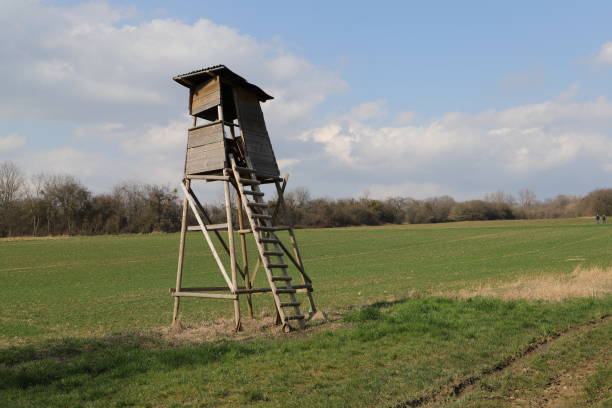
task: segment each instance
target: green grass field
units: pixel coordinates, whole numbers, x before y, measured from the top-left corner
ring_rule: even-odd
[[[0,406],[148,406],[208,406],[434,406],[526,406],[537,397],[521,399],[517,395],[544,395],[575,366],[581,377],[564,401],[573,406],[608,406],[612,405],[611,323],[599,319],[612,313],[612,296],[554,302],[477,298],[464,300],[433,296],[479,285],[543,275],[564,275],[578,267],[612,267],[612,225],[594,225],[590,219],[454,223],[450,224],[305,230],[297,231],[307,270],[313,279],[318,306],[332,316],[343,316],[301,334],[275,335],[258,331],[255,339],[231,340],[231,333],[215,341],[186,341],[166,336],[159,329],[170,325],[172,301],[167,289],[174,286],[178,240],[177,234],[2,240],[0,246]],[[222,280],[201,237],[192,232],[188,238],[185,286],[221,285]],[[182,305],[183,324],[197,328],[204,321],[231,317],[231,302],[217,300],[185,299]],[[255,296],[256,316],[272,313],[270,294]],[[536,352],[525,353],[532,341],[555,338]],[[473,376],[479,380],[457,394],[452,387]],[[491,368],[518,356],[520,361],[499,372]]]

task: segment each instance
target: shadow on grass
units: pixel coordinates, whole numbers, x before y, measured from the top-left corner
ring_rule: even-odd
[[[155,335],[131,334],[113,335],[101,338],[93,338],[50,340],[38,345],[15,347],[0,350],[0,389],[16,388],[23,389],[40,385],[49,385],[60,382],[62,389],[81,386],[88,380],[97,380],[124,378],[154,370],[164,370],[190,366],[203,365],[242,357],[258,352],[257,343],[251,342],[246,343],[230,342],[203,344],[196,347],[177,347]]]

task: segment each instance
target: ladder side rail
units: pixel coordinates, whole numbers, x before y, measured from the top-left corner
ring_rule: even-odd
[[[185,186],[181,184],[183,190],[191,208],[201,228],[203,234],[210,248],[214,258],[225,280],[232,292],[235,292],[237,289],[233,285],[231,280],[228,275],[216,249],[213,243],[202,219],[198,212],[194,202],[193,197],[188,191]]]
[[[287,208],[284,198],[284,193],[287,183],[287,178],[285,178],[282,186],[278,181],[275,181],[279,203],[283,208],[287,217],[288,231],[295,256],[299,262],[301,267],[299,269],[304,284],[312,285],[312,281],[308,274],[306,273],[301,254],[293,228],[293,220]],[[318,311],[311,291],[307,291],[307,296],[310,306],[310,312],[311,318]]]
[[[294,316],[300,316],[301,314],[300,303],[295,292],[288,294],[294,311]],[[275,255],[279,258],[279,263],[284,265],[285,261],[282,253],[282,249],[279,244],[281,242],[274,232],[269,232],[270,236],[274,236],[277,240],[277,242],[270,244],[274,246],[275,251],[281,253],[281,255]],[[290,276],[286,267],[281,268],[282,276],[290,278]],[[291,280],[285,280],[285,285],[286,289],[294,289],[292,285]],[[304,319],[299,319],[298,322],[301,329],[305,328]],[[267,220],[268,223],[271,224],[271,220]]]
[[[274,247],[275,252],[280,253],[280,255],[268,255],[267,257],[264,252],[260,255],[264,256],[269,265],[271,256],[277,256],[281,265],[285,265],[282,249],[278,244],[280,240],[273,231],[269,231],[269,236],[273,236],[276,240],[276,242],[270,244]],[[294,312],[294,316],[301,316],[300,303],[298,300],[295,292],[288,293]],[[290,278],[284,281],[285,286],[284,290],[293,290],[291,282],[291,278],[286,267],[281,268],[282,277]],[[273,227],[272,221],[272,217],[268,218],[257,218],[257,220],[261,226],[265,226],[271,228]],[[305,328],[304,319],[302,318],[297,320],[300,328]],[[252,186],[253,191],[261,192],[258,183]],[[283,324],[288,324],[287,315],[283,320]],[[249,157],[246,160],[249,166],[252,167]],[[256,179],[255,175],[251,174],[251,179]],[[271,283],[275,282],[272,278]],[[282,308],[282,305],[278,305]]]
[[[283,323],[286,323],[286,315],[281,306],[281,300],[276,290],[276,287],[272,279],[272,272],[268,266],[265,259],[262,259],[262,262],[268,278],[269,284],[271,285],[273,297],[277,310]],[[253,230],[253,234],[255,238],[256,245],[260,255],[263,258],[263,253],[266,249],[260,240],[261,234],[259,230],[257,230],[255,221],[252,216],[252,211],[248,205],[245,205],[244,208]],[[232,168],[238,187],[239,192],[244,203],[248,203],[248,200],[244,192],[244,187],[240,180],[240,175],[236,168],[236,164],[233,155],[230,155],[230,160]]]
[[[299,269],[305,282],[303,283],[312,283],[311,279],[306,273],[301,254],[293,228],[293,221],[291,216],[287,208],[286,203],[284,199],[284,191],[286,187],[287,181],[285,178],[285,181],[281,187],[280,183],[277,181],[275,181],[275,185],[277,190],[279,204],[284,210],[287,218],[288,230],[295,257],[300,265]]]
[[[294,312],[294,316],[298,316],[301,315],[300,304],[298,300],[295,292],[293,293],[288,293]],[[282,251],[278,243],[281,240],[277,238],[278,242],[272,244],[275,250],[276,251],[282,254]],[[290,278],[290,276],[286,267],[282,267],[284,268],[280,268],[282,276]],[[287,280],[283,283],[285,284],[285,289],[294,289],[291,283],[291,280]],[[283,255],[276,255],[279,259],[279,263],[285,265],[285,263]],[[304,319],[299,319],[298,322],[301,328],[304,328]],[[269,235],[276,236],[272,231]],[[274,256],[269,254],[268,259],[269,262],[269,257]]]

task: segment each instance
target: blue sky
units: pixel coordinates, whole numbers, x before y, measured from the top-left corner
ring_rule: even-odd
[[[594,188],[608,186],[612,170],[612,2],[372,2],[218,2],[116,1],[102,2],[56,1],[37,2],[7,0],[0,5],[3,38],[13,39],[0,44],[0,57],[6,62],[0,69],[0,160],[15,160],[27,173],[64,172],[76,174],[96,191],[103,191],[124,179],[175,184],[179,179],[187,124],[185,116],[186,92],[170,80],[171,75],[222,62],[277,97],[264,106],[275,150],[283,171],[291,173],[292,186],[308,186],[314,195],[357,196],[365,193],[379,197],[398,195],[420,198],[448,194],[464,200],[499,190],[514,193],[521,188],[531,188],[543,199],[560,193],[583,194]]]

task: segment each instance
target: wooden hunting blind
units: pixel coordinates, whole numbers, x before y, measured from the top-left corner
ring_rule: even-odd
[[[219,173],[227,167],[228,149],[224,134],[223,123],[228,124],[238,120],[246,155],[250,158],[258,176],[274,178],[279,176],[279,170],[269,138],[260,104],[273,98],[258,87],[248,82],[225,67],[221,65],[178,76],[174,80],[190,89],[189,112],[195,118],[201,118],[213,122],[189,129],[186,165],[186,175]]]
[[[174,77],[175,81],[189,89],[189,111],[194,123],[188,131],[184,175],[182,186],[185,196],[182,209],[182,220],[176,286],[170,290],[174,298],[173,324],[178,324],[180,300],[182,296],[233,300],[237,331],[241,327],[240,296],[246,296],[251,318],[253,314],[251,294],[271,292],[277,314],[277,322],[288,332],[295,322],[302,329],[306,320],[313,317],[317,312],[312,294],[312,283],[305,271],[295,235],[283,198],[288,178],[281,178],[260,104],[274,98],[221,64]],[[201,230],[227,286],[214,286],[191,288],[182,287],[186,234],[190,230]],[[191,188],[193,180],[219,181],[224,183],[226,223],[212,224],[211,219]],[[247,236],[252,236],[258,255],[255,267],[250,269],[247,253]],[[259,186],[273,183],[276,189],[276,202],[268,205]],[[253,287],[259,268],[265,271],[267,283],[265,287]],[[302,301],[298,296],[303,292],[310,306],[308,315],[301,313]],[[283,210],[288,221],[286,226],[277,225],[275,220]],[[229,266],[221,257],[212,237],[229,257]],[[187,226],[189,209],[193,214],[199,225]],[[283,243],[280,231],[287,231],[288,243]],[[235,234],[239,234],[240,250],[236,251]],[[301,283],[294,283],[292,274],[300,277]],[[198,125],[198,119],[205,120],[203,124]]]

